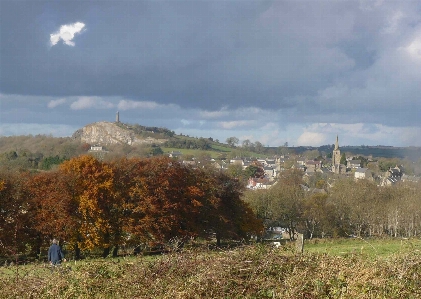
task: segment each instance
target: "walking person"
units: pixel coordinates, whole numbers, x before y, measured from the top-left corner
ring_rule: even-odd
[[[52,270],[57,266],[61,264],[62,260],[64,263],[66,260],[60,246],[58,245],[58,241],[55,239],[53,239],[52,244],[49,249],[48,252],[48,262],[49,260],[51,267],[52,265]]]

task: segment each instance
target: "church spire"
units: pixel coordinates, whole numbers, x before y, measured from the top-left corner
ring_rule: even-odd
[[[338,136],[337,134],[335,146],[334,150],[338,150],[339,149]]]

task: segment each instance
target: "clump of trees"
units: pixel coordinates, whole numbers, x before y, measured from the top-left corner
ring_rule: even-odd
[[[152,127],[144,126],[137,124],[130,124],[116,123],[121,127],[131,130],[135,133],[146,137],[150,136],[157,137],[160,135],[164,138],[173,137],[175,134],[175,132],[163,127]]]
[[[212,141],[209,139],[204,138],[192,139],[183,138],[179,139],[171,139],[165,142],[164,145],[166,147],[170,147],[184,149],[191,149],[210,150],[212,147]]]
[[[224,173],[207,169],[192,169],[166,157],[142,158],[122,158],[107,162],[98,160],[94,156],[85,155],[63,162],[56,170],[32,174],[28,173],[8,172],[0,172],[0,238],[2,255],[30,251],[35,254],[39,254],[42,247],[48,246],[49,241],[53,236],[66,243],[66,248],[74,251],[75,258],[79,258],[82,250],[102,249],[104,257],[112,252],[114,256],[122,245],[135,247],[140,244],[156,245],[165,243],[174,238],[184,240],[190,238],[215,236],[218,244],[224,239],[246,239],[261,232],[263,227],[250,208],[241,198],[244,188],[243,184]]]
[[[367,180],[357,180],[347,178],[337,179],[329,189],[307,189],[302,179],[302,173],[297,170],[291,170],[282,173],[278,183],[268,190],[249,191],[245,193],[244,198],[250,205],[258,218],[263,221],[266,227],[280,226],[285,228],[293,240],[297,232],[304,233],[307,238],[320,237],[347,237],[351,236],[366,237],[414,237],[420,235],[421,227],[421,199],[419,195],[421,191],[421,184],[417,183],[404,182],[388,187],[380,187],[374,182]],[[319,187],[326,188],[324,180],[318,180]]]

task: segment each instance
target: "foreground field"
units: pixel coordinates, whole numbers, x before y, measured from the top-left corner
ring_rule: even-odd
[[[304,254],[296,254],[293,246],[287,245],[280,248],[263,245],[246,246],[230,250],[220,251],[186,251],[159,256],[153,259],[146,257],[112,259],[68,263],[59,271],[52,273],[41,265],[30,265],[0,269],[0,298],[234,298],[421,298],[421,253],[409,245],[403,246],[397,251],[379,256],[362,253],[356,250],[345,254],[317,253],[317,244],[309,244]]]

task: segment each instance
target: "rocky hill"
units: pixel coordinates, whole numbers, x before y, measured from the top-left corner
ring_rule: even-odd
[[[169,139],[161,138],[155,138],[152,136],[146,136],[139,134],[133,130],[131,126],[122,123],[110,122],[98,122],[87,125],[76,131],[72,136],[73,139],[80,140],[81,142],[93,145],[99,145],[103,146],[121,144],[135,145],[146,144],[161,144],[167,141]],[[153,135],[152,131],[147,135]]]

